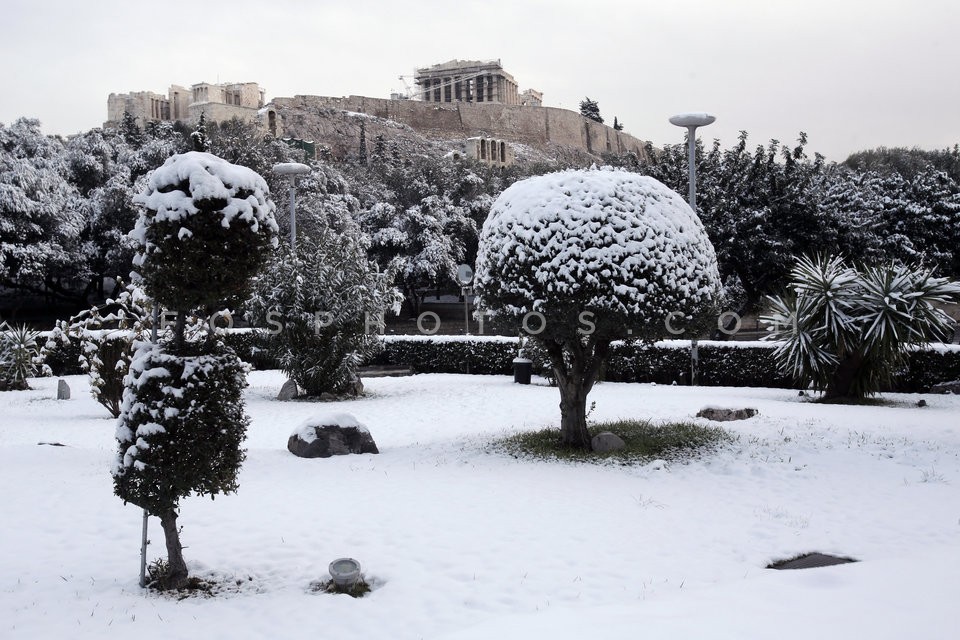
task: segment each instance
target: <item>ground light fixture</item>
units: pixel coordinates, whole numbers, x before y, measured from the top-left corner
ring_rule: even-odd
[[[339,558],[330,563],[328,569],[334,584],[338,589],[347,590],[351,588],[359,581],[361,574],[361,565],[357,560],[350,558]]]
[[[688,129],[688,155],[689,183],[688,202],[691,208],[696,212],[696,164],[695,160],[696,138],[696,128],[713,123],[717,119],[713,115],[701,112],[689,113],[679,114],[669,118],[670,123]]]
[[[302,175],[310,173],[311,169],[308,165],[300,163],[291,162],[275,164],[272,169],[273,173],[280,176],[286,176],[290,177],[289,196],[290,238],[290,246],[293,252],[296,248],[296,225],[295,202],[295,195],[296,179],[298,175]]]

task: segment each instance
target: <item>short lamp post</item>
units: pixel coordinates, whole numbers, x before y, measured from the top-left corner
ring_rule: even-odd
[[[705,113],[684,113],[669,118],[670,123],[687,129],[689,183],[688,202],[695,215],[697,211],[696,190],[696,129],[701,126],[707,126],[715,121],[715,116]],[[690,379],[692,387],[699,384],[699,366],[698,341],[695,336],[691,341],[691,372]]]
[[[292,163],[279,163],[273,166],[272,170],[274,174],[281,176],[289,176],[290,180],[289,193],[290,238],[290,243],[291,251],[295,252],[296,248],[296,218],[295,207],[296,179],[298,175],[302,175],[310,173],[311,169],[307,164]]]
[[[688,113],[677,115],[669,118],[670,123],[688,129],[688,159],[689,181],[688,203],[693,210],[697,212],[696,197],[696,163],[695,159],[696,143],[696,131],[697,127],[709,125],[715,121],[715,116],[705,113]]]

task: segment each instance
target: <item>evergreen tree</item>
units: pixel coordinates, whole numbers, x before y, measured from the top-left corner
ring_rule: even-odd
[[[247,299],[252,275],[260,270],[269,252],[278,245],[274,209],[265,180],[251,170],[230,164],[208,153],[192,152],[172,157],[152,173],[146,189],[136,200],[144,207],[132,235],[138,246],[136,264],[145,290],[155,303],[176,311],[176,322],[172,334],[155,343],[138,343],[125,384],[117,431],[118,453],[113,474],[116,495],[159,517],[164,531],[168,558],[163,587],[180,588],[188,578],[177,524],[179,500],[192,494],[211,495],[236,491],[238,469],[245,455],[241,447],[249,420],[243,409],[242,390],[245,385],[245,368],[234,352],[205,330],[193,338],[188,332],[188,315],[197,310],[204,316]]]
[[[561,395],[561,439],[568,446],[590,450],[591,442],[586,423],[586,399],[599,375],[614,340],[631,338],[653,340],[666,335],[667,322],[695,322],[711,315],[720,287],[715,254],[699,219],[682,198],[654,179],[621,170],[563,171],[516,182],[498,197],[482,230],[475,283],[479,296],[478,307],[491,311],[496,319],[522,327],[548,355]]]
[[[193,151],[205,152],[210,151],[210,147],[207,132],[205,113],[202,111],[195,130],[190,135]]]
[[[618,131],[622,131],[624,128],[622,123],[618,121],[617,117],[615,116],[613,127],[614,130]]]
[[[359,153],[358,158],[360,165],[365,166],[367,165],[367,152],[366,139],[365,122],[362,117],[360,121],[359,146]]]
[[[597,102],[592,100],[588,97],[584,97],[586,98],[580,102],[580,115],[587,118],[595,121],[602,124],[604,121],[600,114],[599,108]]]

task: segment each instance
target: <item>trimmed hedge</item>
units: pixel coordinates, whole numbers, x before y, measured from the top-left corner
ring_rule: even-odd
[[[386,366],[407,366],[419,373],[458,373],[512,375],[512,360],[517,356],[518,344],[517,338],[494,336],[410,336],[384,336],[384,349],[367,364]],[[701,341],[698,348],[700,386],[719,386],[797,388],[794,382],[780,374],[774,362],[771,343]],[[614,382],[637,382],[688,385],[690,381],[690,341],[662,341],[649,345],[634,343],[615,343],[602,375],[603,380]],[[934,383],[960,379],[960,345],[936,345],[911,352],[907,368],[899,373],[891,391],[910,393],[927,392]],[[254,330],[242,329],[228,332],[223,341],[243,360],[258,369],[277,369],[264,349],[266,336]],[[80,372],[76,359],[79,354],[55,351],[47,358],[57,376]],[[529,342],[525,347],[525,354],[535,361],[535,371],[544,373],[543,355]]]

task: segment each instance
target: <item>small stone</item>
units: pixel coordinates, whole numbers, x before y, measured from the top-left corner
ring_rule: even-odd
[[[283,385],[277,397],[277,400],[286,401],[294,399],[298,397],[299,393],[296,382],[289,378]]]
[[[322,415],[309,419],[300,425],[288,439],[288,450],[296,456],[306,458],[324,458],[338,455],[372,453],[379,454],[378,449],[368,429],[348,413]]]
[[[71,391],[69,386],[65,380],[59,378],[58,382],[57,399],[60,400],[69,400],[71,397]]]
[[[612,432],[603,432],[598,434],[591,439],[591,447],[594,452],[600,453],[620,450],[625,448],[626,444],[624,440]]]
[[[346,389],[346,393],[351,396],[361,396],[364,391],[364,386],[360,378],[356,377],[348,383]]]
[[[916,404],[917,407],[926,407],[927,405],[927,401],[926,403],[925,399],[920,399]]]
[[[806,395],[804,391],[802,390],[801,389],[798,393],[799,398],[800,397],[804,397]]]
[[[937,383],[932,386],[930,390],[931,393],[940,394],[960,394],[960,380],[953,381]]]
[[[753,408],[734,409],[713,407],[705,407],[698,412],[697,417],[702,417],[714,421],[729,421],[749,419],[758,414],[757,410]]]
[[[328,392],[324,392],[319,395],[319,400],[323,402],[328,402],[337,401],[339,398],[335,394]]]

